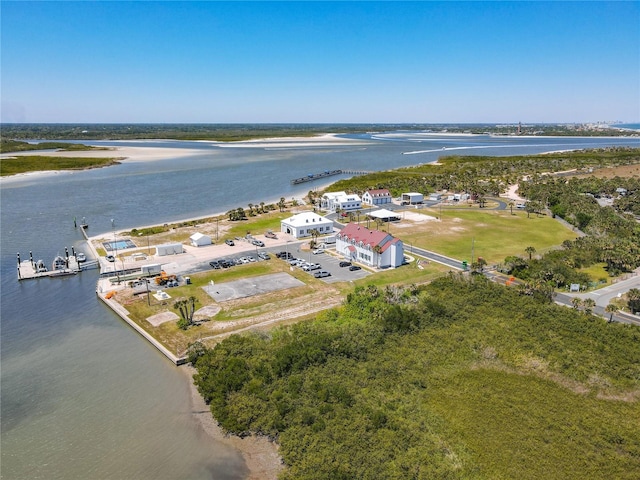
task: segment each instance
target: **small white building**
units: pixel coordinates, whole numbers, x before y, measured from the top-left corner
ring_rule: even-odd
[[[391,194],[388,189],[374,189],[365,191],[362,197],[362,202],[371,205],[380,205],[390,203],[392,202],[392,198]]]
[[[326,211],[335,212],[339,210],[344,212],[360,210],[362,206],[362,202],[360,198],[357,194],[348,194],[343,191],[339,192],[329,192],[324,194],[321,199],[321,208]]]
[[[210,245],[212,244],[212,240],[210,236],[197,232],[190,236],[190,242],[192,246],[197,247]]]
[[[402,204],[409,205],[419,204],[423,203],[424,199],[424,195],[420,193],[414,192],[410,192],[408,193],[403,193],[401,197]]]
[[[168,255],[181,254],[184,252],[183,247],[181,243],[173,243],[169,244],[160,245],[156,246],[156,256],[164,256]]]
[[[333,231],[333,221],[322,216],[314,212],[304,212],[288,218],[281,221],[281,232],[292,235],[296,238],[310,237],[313,230],[315,230],[321,235],[331,234]]]
[[[403,242],[389,233],[377,230],[370,230],[355,223],[348,223],[336,236],[336,252],[343,255],[347,259],[373,267],[384,268],[397,267],[403,264],[404,258]]]

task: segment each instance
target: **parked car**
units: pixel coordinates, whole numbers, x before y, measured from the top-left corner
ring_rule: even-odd
[[[235,245],[234,241],[230,239],[226,239],[225,242],[228,246],[233,246]]]
[[[302,270],[308,272],[320,269],[321,267],[321,265],[316,263],[312,264],[308,264],[302,267]]]
[[[293,256],[291,253],[290,253],[286,251],[281,251],[276,254],[277,258],[288,260],[294,257]]]
[[[217,269],[223,268],[221,266],[221,265],[220,261],[214,260],[215,261],[210,261],[209,264],[212,268]]]
[[[264,242],[255,239],[251,241],[252,244],[256,246],[263,247],[265,246]]]
[[[316,249],[315,248],[312,252],[314,255],[319,254],[320,254],[324,253],[324,249],[320,248]]]
[[[255,257],[251,255],[249,255],[245,258],[250,262],[255,262],[257,261]]]
[[[265,252],[258,252],[258,257],[263,260],[270,260],[270,258],[271,258],[269,254]]]
[[[349,268],[350,271],[354,271],[361,270],[361,267],[356,265],[351,265]]]
[[[327,277],[331,275],[330,272],[323,270],[317,271],[314,275],[315,278],[320,278]]]
[[[348,267],[352,265],[352,263],[348,261],[341,261],[340,263],[339,261],[339,266],[342,267]]]
[[[109,254],[107,255],[105,256],[107,257],[105,257],[107,261],[111,262],[115,262],[115,257],[113,255]]]

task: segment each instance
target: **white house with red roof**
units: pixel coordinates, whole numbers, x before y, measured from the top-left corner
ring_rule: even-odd
[[[386,232],[368,229],[356,223],[348,223],[336,236],[336,251],[347,259],[373,267],[383,268],[396,267],[402,265],[404,258],[404,253],[403,242],[399,239]]]
[[[376,205],[387,204],[392,202],[392,198],[391,194],[388,189],[373,189],[365,191],[362,197],[362,202],[372,205]]]

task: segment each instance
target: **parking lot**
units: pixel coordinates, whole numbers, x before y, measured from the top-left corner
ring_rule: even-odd
[[[296,244],[285,250],[280,247],[258,249],[254,252],[244,252],[215,258],[210,261],[210,267],[216,269],[232,268],[238,265],[263,261],[269,261],[288,262],[290,269],[300,269],[315,277],[321,272],[328,272],[328,276],[323,276],[318,279],[328,283],[357,280],[372,273],[364,268],[352,271],[348,267],[340,267],[340,262],[344,260],[336,256],[334,251],[329,250],[315,255],[310,251],[300,250],[300,244]],[[278,253],[284,253],[281,259],[276,257]],[[268,260],[264,258],[264,252],[270,256]],[[284,257],[288,254],[289,260]]]

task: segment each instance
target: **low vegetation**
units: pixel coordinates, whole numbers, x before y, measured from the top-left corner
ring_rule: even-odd
[[[323,314],[316,320],[265,333],[231,337],[212,350],[194,348],[192,357],[198,372],[194,379],[217,420],[227,431],[242,435],[259,432],[277,439],[287,470],[280,476],[287,479],[384,478],[500,478],[633,479],[640,470],[640,402],[640,330],[621,324],[608,324],[603,319],[520,295],[517,291],[490,283],[482,277],[464,278],[452,274],[423,287],[394,288],[360,287],[349,295],[343,307]]]
[[[75,151],[84,151],[107,150],[107,148],[101,147],[89,146],[81,144],[61,142],[47,142],[31,143],[4,138],[0,140],[0,153],[31,151],[42,150]]]
[[[91,168],[96,168],[114,165],[119,163],[117,158],[76,158],[44,156],[35,156],[21,156],[0,159],[0,175],[5,176],[23,173],[39,171],[72,170],[79,170]]]

